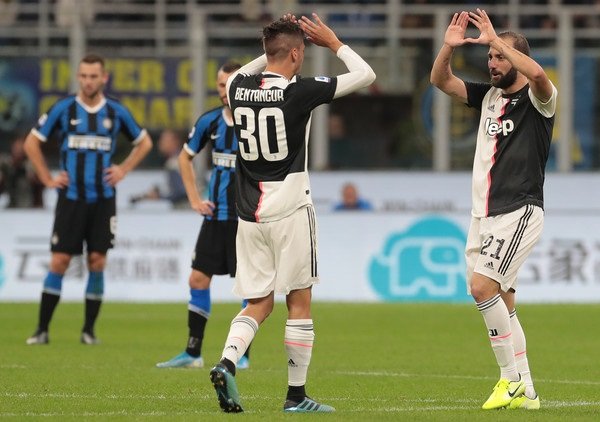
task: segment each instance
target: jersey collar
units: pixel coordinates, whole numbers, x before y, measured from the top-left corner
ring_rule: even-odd
[[[93,114],[98,112],[106,103],[106,99],[104,96],[101,100],[96,106],[92,107],[91,107],[84,103],[82,99],[78,96],[76,96],[76,100],[83,109],[87,112]]]
[[[233,127],[234,123],[232,119],[226,114],[226,109],[224,106],[222,109],[222,116],[224,121],[228,127]]]

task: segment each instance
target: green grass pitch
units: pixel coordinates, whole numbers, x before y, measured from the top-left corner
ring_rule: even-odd
[[[286,420],[302,418],[338,421],[404,420],[461,421],[500,420],[555,421],[600,420],[600,305],[522,305],[517,308],[527,336],[529,361],[542,403],[541,411],[484,411],[479,408],[489,394],[499,375],[482,320],[474,305],[314,303],[316,339],[307,387],[310,396],[338,408],[335,414],[287,415],[282,412],[287,376],[286,357],[283,342],[285,307],[281,302],[259,331],[252,348],[251,369],[238,372],[237,380],[245,410],[243,415],[226,415],[221,412],[208,377],[209,367],[219,358],[230,320],[239,309],[237,304],[214,304],[206,335],[203,353],[207,367],[203,369],[156,369],[155,364],[182,351],[187,339],[186,304],[139,304],[105,303],[96,330],[103,344],[85,347],[78,342],[84,306],[76,303],[60,303],[52,323],[49,346],[26,346],[24,340],[33,332],[38,310],[38,304],[0,303],[0,418],[10,420],[34,419],[39,420],[209,420],[239,418],[246,420]]]

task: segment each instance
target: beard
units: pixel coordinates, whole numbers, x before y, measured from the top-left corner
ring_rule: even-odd
[[[88,90],[82,89],[82,92],[84,96],[90,99],[95,99],[99,96],[102,91],[102,89],[92,89]]]
[[[517,76],[517,72],[515,68],[513,67],[512,66],[511,70],[499,79],[497,81],[491,80],[491,84],[495,87],[501,89],[506,89],[513,85],[516,80]]]

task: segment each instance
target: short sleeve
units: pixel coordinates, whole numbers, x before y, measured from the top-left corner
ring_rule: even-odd
[[[465,82],[465,86],[467,91],[467,105],[476,109],[481,110],[483,100],[485,96],[492,86],[488,83]]]
[[[145,130],[141,128],[135,120],[131,113],[125,106],[119,105],[118,110],[118,116],[120,120],[122,125],[121,130],[125,135],[128,139],[131,142],[135,145],[143,139],[146,134]]]

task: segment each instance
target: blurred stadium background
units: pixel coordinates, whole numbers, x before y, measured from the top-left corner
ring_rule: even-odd
[[[527,420],[598,420],[597,323],[600,303],[600,154],[599,119],[600,1],[543,0],[449,1],[435,0],[221,0],[0,0],[0,154],[9,154],[12,140],[26,134],[52,102],[77,88],[73,70],[86,51],[106,56],[111,77],[106,93],[121,99],[156,140],[165,128],[185,133],[201,112],[219,105],[214,77],[219,66],[229,58],[245,62],[261,54],[260,31],[263,25],[289,9],[301,15],[316,11],[377,71],[377,83],[368,89],[316,110],[313,117],[310,164],[313,195],[318,214],[320,284],[314,291],[318,338],[309,379],[315,395],[339,408],[332,420],[501,420],[515,419],[506,412],[482,413],[478,408],[497,376],[482,322],[465,290],[463,249],[469,222],[470,177],[478,115],[433,90],[427,79],[452,12],[484,6],[499,30],[511,28],[527,35],[535,59],[542,63],[559,89],[559,105],[546,185],[546,222],[543,237],[521,271],[519,309],[530,340],[528,351],[544,408]],[[219,416],[207,369],[195,371],[161,371],[153,365],[183,347],[190,256],[201,222],[199,216],[186,209],[173,209],[168,201],[130,202],[130,198],[164,182],[163,161],[156,149],[118,188],[118,246],[109,253],[104,306],[97,331],[104,344],[90,350],[78,345],[86,271],[83,260],[73,260],[63,286],[63,304],[57,308],[51,346],[41,351],[23,344],[34,328],[42,282],[47,270],[55,193],[46,189],[43,209],[6,209],[7,194],[0,198],[0,417],[47,417],[59,420],[89,418],[186,420]],[[249,420],[282,420],[280,408],[285,377],[285,352],[278,344],[285,311],[278,305],[271,320],[262,327],[253,350],[252,369],[238,376]],[[204,351],[207,364],[218,358],[231,317],[239,308],[237,303],[216,303],[208,328]],[[486,80],[486,47],[472,46],[455,51],[454,68],[462,77]],[[374,211],[337,213],[331,210],[345,182],[355,183],[361,196],[374,204]],[[303,75],[334,74],[344,71],[339,61],[323,48],[308,48]],[[215,302],[234,302],[229,278],[214,280],[212,296]],[[54,170],[58,164],[57,144],[50,140],[44,149]],[[197,161],[200,185],[206,182],[207,155]],[[128,151],[123,144],[116,162]]]
[[[453,103],[429,85],[429,72],[452,12],[482,6],[488,10],[498,30],[510,28],[524,33],[531,43],[533,56],[545,67],[559,90],[559,105],[546,187],[546,227],[543,239],[522,272],[523,300],[539,302],[600,302],[600,240],[598,236],[600,201],[598,194],[600,158],[599,114],[600,6],[599,1],[517,0],[480,1],[370,0],[354,1],[264,0],[218,1],[196,0],[0,0],[0,153],[8,153],[12,139],[27,133],[39,116],[59,97],[77,89],[73,70],[85,52],[96,52],[106,56],[111,77],[106,93],[124,101],[141,125],[150,130],[156,142],[162,129],[176,129],[184,135],[200,112],[219,105],[214,77],[220,64],[231,58],[244,62],[261,54],[260,31],[263,25],[288,10],[304,15],[316,10],[335,29],[341,39],[357,50],[375,69],[378,81],[368,89],[319,108],[313,116],[310,164],[314,198],[319,215],[322,286],[315,291],[316,299],[354,301],[465,301],[463,244],[469,222],[470,173],[478,116],[472,110]],[[189,258],[200,222],[197,216],[186,210],[172,210],[168,202],[131,203],[129,199],[155,185],[163,184],[163,161],[156,149],[120,186],[118,196],[119,212],[118,247],[109,254],[107,299],[127,301],[185,301]],[[48,243],[55,193],[46,189],[44,210],[1,210],[0,215],[0,301],[36,301],[48,259]],[[453,66],[460,75],[477,81],[487,79],[486,48],[472,45],[456,50]],[[331,211],[344,182],[356,183],[361,196],[373,202],[375,212],[338,214]],[[340,62],[323,48],[308,48],[304,75],[333,74],[344,71]],[[79,300],[85,271],[81,262],[74,261],[65,285],[64,300]],[[230,283],[215,283],[215,300],[230,300]],[[46,151],[50,164],[56,169],[58,144],[49,141]],[[201,184],[205,181],[207,158],[197,160]],[[6,195],[1,195],[0,207],[6,206]]]

